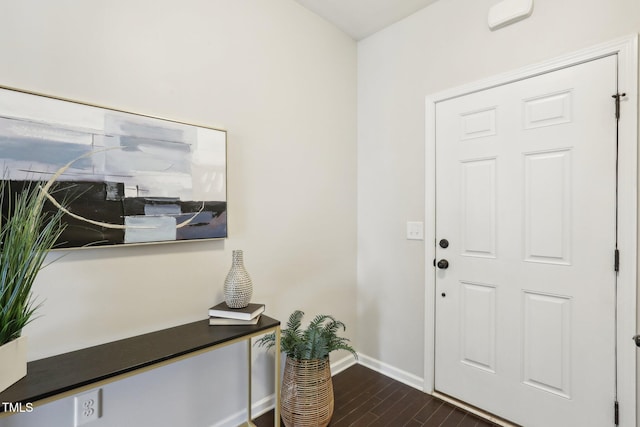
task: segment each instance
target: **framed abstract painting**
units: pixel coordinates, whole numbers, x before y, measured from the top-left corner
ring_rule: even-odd
[[[226,149],[226,131],[143,115],[0,87],[0,169],[12,192],[17,192],[26,186],[55,178],[56,184],[50,192],[45,209],[64,209],[66,228],[56,248],[153,243],[203,239],[227,238]]]

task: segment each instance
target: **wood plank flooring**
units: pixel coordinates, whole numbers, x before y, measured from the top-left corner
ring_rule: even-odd
[[[450,404],[376,372],[357,363],[333,377],[335,408],[330,427],[345,427],[349,426],[360,427],[408,426],[445,427],[497,427],[497,424],[493,424],[472,414],[459,409]],[[257,427],[274,427],[273,410],[254,420]]]

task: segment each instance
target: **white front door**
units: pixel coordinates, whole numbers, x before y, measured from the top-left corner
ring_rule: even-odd
[[[616,93],[616,55],[610,56],[438,103],[436,107],[436,257],[436,285],[435,390],[527,427],[613,426],[616,372],[615,333],[616,274],[613,267],[616,236],[616,125],[612,95]]]

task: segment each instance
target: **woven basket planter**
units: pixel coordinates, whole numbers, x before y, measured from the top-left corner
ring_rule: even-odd
[[[308,426],[325,427],[329,424],[334,410],[334,398],[329,359],[298,360],[287,357],[285,367],[281,395],[281,414],[284,425],[288,427],[304,427]]]

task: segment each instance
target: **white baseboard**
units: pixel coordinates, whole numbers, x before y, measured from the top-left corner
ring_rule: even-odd
[[[234,427],[245,424],[247,420],[247,414],[246,410],[241,410],[214,424],[210,427]],[[274,394],[272,394],[252,404],[252,418],[256,418],[274,408],[275,404]]]
[[[275,394],[270,394],[270,395],[252,404],[252,417],[256,418],[271,410],[275,407]],[[247,415],[246,410],[241,410],[214,424],[210,427],[235,427],[246,422]],[[337,374],[354,365],[356,362],[353,356],[350,355],[331,363],[331,372],[332,376]]]
[[[241,411],[230,416],[210,426],[213,427],[227,427],[238,426],[245,422],[246,422],[246,411]]]
[[[333,376],[356,364],[357,362],[352,355],[348,355],[341,359],[331,363],[331,375]]]
[[[424,392],[424,379],[408,372],[402,370],[373,358],[359,353],[359,363],[382,374]]]

